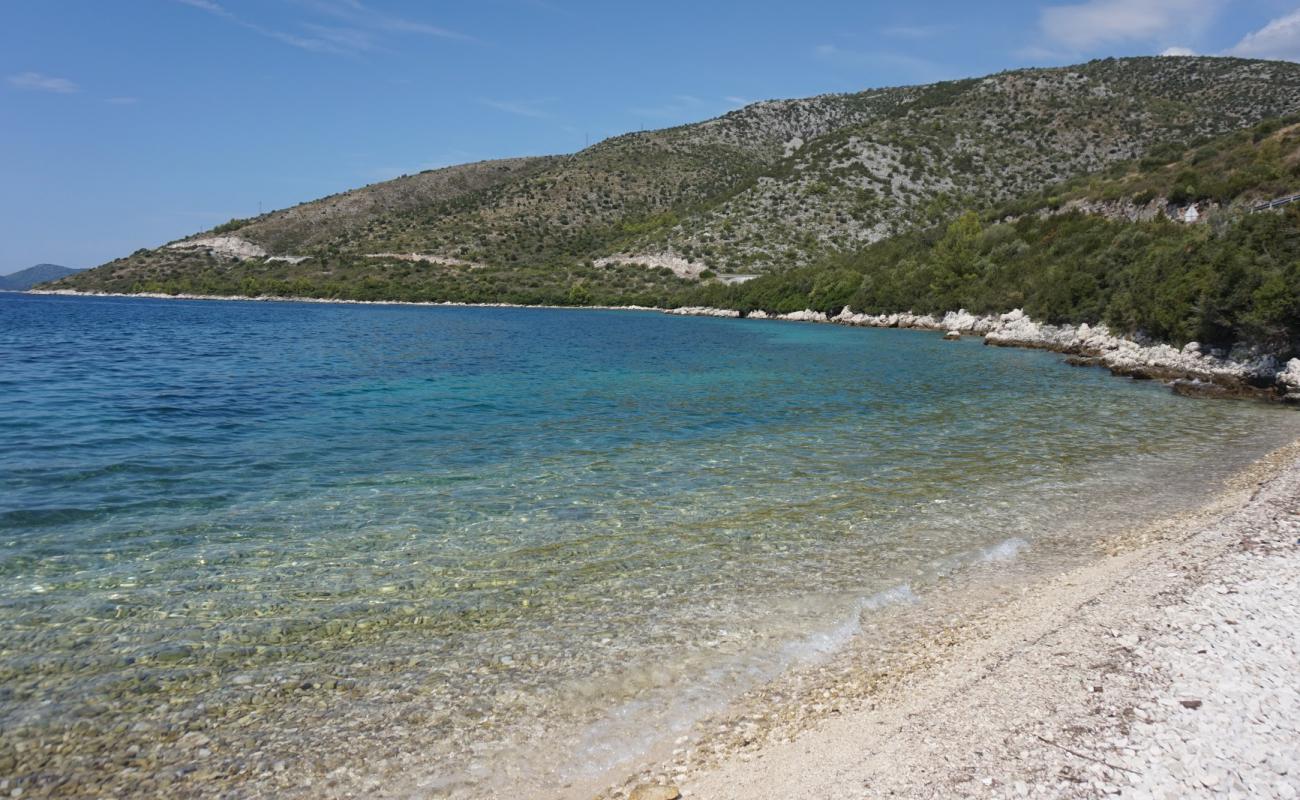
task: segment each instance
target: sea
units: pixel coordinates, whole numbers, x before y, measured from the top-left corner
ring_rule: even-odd
[[[1057,354],[942,340],[938,333],[622,311],[0,295],[0,777],[29,796],[551,796],[617,779],[657,747],[698,736],[701,722],[747,692],[871,642],[864,632],[887,608],[916,605],[976,570],[985,583],[1054,571],[1097,557],[1106,539],[1203,502],[1253,460],[1300,435],[1300,414],[1264,403],[1184,398],[1159,385],[1068,365]]]

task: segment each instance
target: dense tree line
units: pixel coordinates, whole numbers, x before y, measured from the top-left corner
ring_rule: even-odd
[[[661,307],[675,306],[694,284],[663,270],[649,270],[634,266],[561,265],[460,268],[411,262],[341,257],[309,260],[298,265],[266,264],[258,259],[232,263],[210,259],[205,268],[189,268],[180,276],[161,268],[157,278],[125,284],[106,283],[97,290],[228,296],[308,297],[345,300],[423,302],[507,303],[526,305],[639,305]]]
[[[988,225],[970,211],[944,227],[891,238],[853,255],[812,267],[771,274],[738,286],[711,285],[694,291],[689,302],[750,311],[788,312],[808,308],[833,313],[846,306],[863,313],[940,312],[964,308],[976,313],[992,313],[1022,307],[1033,317],[1055,323],[1105,322],[1118,331],[1146,334],[1175,344],[1193,340],[1216,345],[1255,344],[1290,353],[1300,349],[1300,203],[1281,211],[1263,213],[1223,212],[1205,224],[1189,225],[1165,219],[1136,223],[1074,213]]]

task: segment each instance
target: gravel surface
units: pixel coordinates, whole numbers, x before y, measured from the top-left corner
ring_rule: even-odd
[[[767,798],[981,797],[1290,798],[1300,795],[1300,458],[1300,445],[1290,445],[1240,477],[1221,498],[1200,511],[1113,544],[1112,555],[1052,578],[954,627],[927,665],[789,736],[769,737],[690,772],[645,770],[637,780],[677,784],[686,798],[761,800]]]
[[[1136,720],[1122,763],[1134,771],[1124,795],[1135,798],[1181,798],[1193,796],[1293,798],[1300,794],[1300,621],[1300,522],[1295,495],[1270,491],[1257,499],[1243,552],[1226,557],[1214,565],[1212,582],[1197,589],[1184,602],[1167,608],[1167,631],[1157,636],[1145,650],[1168,686],[1135,709]]]

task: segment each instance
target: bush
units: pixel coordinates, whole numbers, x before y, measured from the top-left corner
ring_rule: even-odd
[[[809,308],[833,313],[846,305],[865,313],[940,313],[964,307],[974,313],[1001,313],[1020,306],[1036,318],[1055,323],[1106,323],[1122,333],[1142,332],[1177,345],[1193,339],[1222,348],[1241,343],[1265,346],[1284,355],[1300,352],[1300,205],[1286,213],[1225,216],[1222,226],[1190,226],[1161,219],[1143,223],[1117,222],[1076,213],[981,227],[979,219],[968,213],[945,227],[911,233],[874,244],[859,253],[812,266],[766,275],[741,285],[699,287],[682,302],[781,313]]]
[[[217,226],[212,229],[212,233],[220,235],[233,232],[249,224],[252,220],[245,218],[233,218],[227,222]]]

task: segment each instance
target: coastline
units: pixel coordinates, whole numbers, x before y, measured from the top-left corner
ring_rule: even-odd
[[[854,313],[847,305],[836,316],[808,309],[784,314],[707,307],[583,306],[531,305],[504,303],[483,303],[350,300],[302,297],[200,295],[188,294],[83,292],[74,290],[34,289],[25,294],[60,296],[111,297],[182,300],[276,302],[352,305],[411,306],[418,307],[575,309],[654,312],[668,315],[836,324],[854,327],[897,328],[939,332],[952,339],[964,335],[982,336],[986,345],[1046,350],[1066,355],[1068,363],[1078,366],[1102,366],[1117,376],[1166,382],[1175,392],[1191,396],[1234,397],[1300,403],[1300,357],[1283,363],[1273,354],[1253,351],[1228,353],[1190,343],[1179,349],[1167,344],[1113,335],[1105,325],[1053,325],[1035,321],[1019,309],[997,315],[974,315],[962,309],[939,316],[906,312],[877,315]]]
[[[794,738],[807,728],[854,710],[859,698],[866,697],[872,703],[876,697],[889,697],[888,692],[899,683],[938,670],[947,672],[939,678],[941,691],[953,692],[952,671],[948,667],[953,650],[985,635],[983,631],[998,630],[986,620],[1005,620],[1008,626],[1020,625],[1026,612],[1018,606],[1019,611],[1004,611],[1018,598],[1016,592],[1023,589],[1038,591],[1040,587],[1051,583],[1040,579],[1040,575],[1054,575],[1056,572],[1034,572],[1032,584],[1017,583],[1015,579],[1025,574],[1019,564],[1036,558],[1041,549],[1036,544],[1018,557],[1015,547],[1006,557],[982,572],[981,577],[1004,583],[993,587],[988,595],[975,598],[983,604],[969,610],[964,607],[967,596],[964,592],[970,581],[949,591],[933,593],[935,602],[931,602],[931,592],[922,590],[920,602],[915,603],[919,613],[913,614],[912,603],[916,600],[907,601],[900,607],[878,608],[871,604],[872,614],[862,615],[863,631],[857,638],[866,649],[879,648],[881,631],[874,621],[886,617],[893,623],[921,618],[914,641],[920,644],[905,651],[895,643],[893,659],[888,662],[853,662],[854,654],[845,659],[826,664],[816,664],[806,669],[801,663],[799,675],[775,679],[773,688],[766,687],[755,693],[758,708],[771,709],[779,704],[782,711],[774,715],[768,710],[757,720],[739,719],[708,723],[703,747],[707,747],[707,757],[704,763],[688,759],[684,762],[689,768],[683,775],[706,774],[709,770],[723,767],[730,751],[750,752],[753,747],[762,748]],[[1233,479],[1228,488],[1231,496],[1221,500],[1216,498],[1230,470],[1222,468],[1214,481],[1201,480],[1205,492],[1186,499],[1186,505],[1200,509],[1207,502],[1213,502],[1209,511],[1189,512],[1187,521],[1179,517],[1182,522],[1205,521],[1210,513],[1226,512],[1233,504],[1243,500],[1234,493],[1240,490],[1249,494],[1257,480],[1265,477],[1269,470],[1264,468],[1253,468],[1247,471],[1257,478]],[[1089,546],[1086,558],[1087,563],[1100,557],[1103,552],[1121,555],[1152,541],[1162,541],[1172,535],[1165,529],[1174,523],[1149,530],[1145,528],[1105,540],[1105,547]],[[1240,404],[1233,410],[1230,404],[1192,404],[1182,403],[1154,392],[1138,392],[1144,401],[1156,401],[1188,409],[1238,411],[1270,416],[1290,413],[1281,409],[1249,409]],[[738,331],[733,325],[666,325],[659,323],[663,327],[669,327],[688,336],[702,329],[709,329],[726,334]],[[333,782],[312,786],[308,791],[320,796],[348,796],[348,783],[336,788]],[[375,773],[366,776],[367,760],[360,759],[351,762],[360,768],[362,779],[375,781],[375,785],[381,785],[385,778],[395,778],[394,772],[382,777],[374,777],[383,766],[374,767]],[[331,728],[338,731],[341,721],[340,710],[331,709],[331,718],[321,718]],[[542,316],[540,320],[549,325],[564,328],[573,320],[559,317],[549,318]],[[1133,518],[1131,507],[1119,526],[1109,526],[1107,530],[1115,531],[1128,529]],[[892,337],[902,346],[909,342],[924,344],[926,340],[906,336]],[[1024,647],[1002,652],[1008,661],[1018,660]],[[525,792],[523,796],[570,796],[564,792],[538,792]],[[934,351],[945,350],[947,345],[931,339],[927,348]],[[287,781],[298,774],[291,762],[282,779]],[[76,314],[86,307],[67,303],[65,311]],[[1008,685],[1019,686],[1019,684],[994,683],[994,688],[1006,695]],[[606,316],[603,323],[617,329],[619,319]],[[427,320],[428,316],[420,314],[397,316],[411,320]],[[1246,458],[1232,460],[1237,466],[1231,470],[1245,469]],[[308,313],[293,315],[302,318],[331,319],[333,314],[324,318]],[[917,716],[923,720],[935,712],[931,709],[922,709]],[[996,353],[985,352],[991,361],[1007,360]],[[973,351],[959,347],[950,352],[965,353],[978,358]],[[1128,637],[1127,629],[1113,624],[1108,631],[1126,631],[1122,635]],[[811,524],[809,515],[801,515],[798,525]],[[963,602],[945,607],[943,600],[954,598]],[[1095,375],[1090,383],[1099,387],[1106,382]],[[1053,525],[1035,526],[1034,531],[1050,531]],[[666,778],[676,781],[678,772],[674,768]],[[1184,462],[1195,475],[1194,461]],[[684,747],[674,748],[688,751],[696,746],[689,743]],[[712,731],[724,728],[720,737],[713,736]],[[1272,440],[1275,445],[1285,439],[1276,435]],[[371,784],[351,783],[350,789]],[[670,734],[666,739],[667,747],[673,747]],[[1080,658],[1079,663],[1096,663],[1096,659],[1090,661]],[[964,386],[953,386],[952,390],[963,391]],[[1067,379],[1072,376],[1059,374],[1055,377]],[[1011,538],[997,545],[1014,543]],[[1129,437],[1129,446],[1139,441]],[[1043,359],[1027,359],[1044,364]],[[1112,634],[1110,639],[1116,639],[1122,634]],[[379,742],[372,740],[368,746],[372,747]],[[800,586],[815,586],[815,581]],[[641,318],[647,322],[653,322],[653,318]],[[831,337],[838,342],[845,337]],[[757,707],[752,704],[746,707],[751,710]],[[281,772],[275,771],[271,774],[278,777]],[[848,337],[859,341],[864,337]],[[593,792],[580,796],[592,797]],[[190,315],[170,315],[185,318]],[[1081,570],[1069,570],[1070,575]],[[873,600],[881,595],[874,595],[868,600]],[[370,737],[358,737],[363,742]],[[1058,367],[1053,372],[1062,372]],[[949,581],[945,574],[944,583]]]
[[[1300,445],[1299,440],[1270,454],[1227,482],[1226,490],[1200,508],[1122,535],[1108,542],[1106,554],[1086,564],[1014,589],[970,612],[940,607],[947,624],[920,636],[921,646],[885,671],[850,652],[837,664],[787,679],[775,694],[796,710],[783,718],[760,705],[742,706],[715,726],[713,739],[680,748],[601,797],[697,797],[712,800],[765,800],[798,796],[823,798],[898,797],[1150,797],[1229,796],[1295,797],[1300,785],[1295,721],[1300,700],[1291,678],[1299,653],[1292,629],[1300,581]]]

